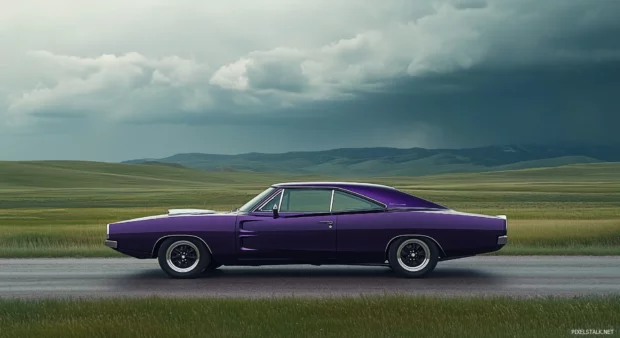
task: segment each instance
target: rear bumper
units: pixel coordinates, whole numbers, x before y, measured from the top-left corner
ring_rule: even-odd
[[[117,248],[117,241],[106,240],[105,242],[105,246],[115,249]]]
[[[499,236],[497,239],[497,245],[503,245],[507,244],[508,238],[508,236]]]

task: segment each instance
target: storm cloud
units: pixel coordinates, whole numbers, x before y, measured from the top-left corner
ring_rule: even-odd
[[[516,143],[620,143],[615,127],[620,123],[620,39],[620,28],[615,13],[620,13],[620,2],[609,0],[541,1],[460,0],[417,2],[398,0],[384,2],[272,1],[255,2],[238,0],[224,3],[195,1],[111,1],[93,8],[80,2],[65,0],[56,5],[33,0],[7,5],[0,15],[0,43],[7,47],[0,58],[0,142],[13,145],[0,151],[0,157],[11,159],[48,157],[52,148],[54,157],[115,160],[192,151],[227,153],[258,151],[268,152],[345,147],[391,146],[458,147]]]

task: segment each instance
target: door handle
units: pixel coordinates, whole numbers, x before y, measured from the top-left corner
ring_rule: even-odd
[[[332,228],[332,226],[334,222],[332,221],[319,221],[319,223],[326,224],[330,227],[328,228]]]

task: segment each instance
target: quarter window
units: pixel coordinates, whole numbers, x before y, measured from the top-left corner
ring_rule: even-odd
[[[283,192],[278,193],[273,197],[257,211],[272,211],[273,209],[274,204],[277,205],[280,203],[280,197],[282,193]]]
[[[350,194],[338,191],[335,191],[332,209],[333,212],[351,211],[368,210],[378,210],[383,209],[383,206],[360,197],[355,196]]]
[[[280,208],[280,211],[285,212],[329,212],[331,199],[332,190],[314,189],[285,189]]]

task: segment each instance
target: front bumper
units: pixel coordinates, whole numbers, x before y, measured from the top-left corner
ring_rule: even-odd
[[[105,246],[115,249],[117,248],[117,241],[107,240],[105,242]]]
[[[508,236],[499,236],[497,240],[497,245],[503,245],[507,244]]]

